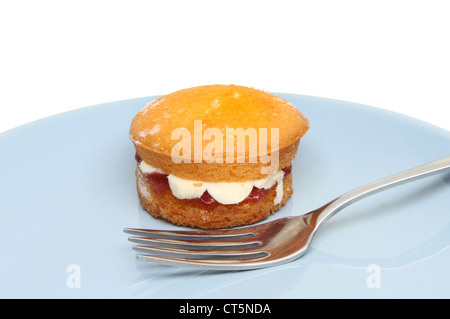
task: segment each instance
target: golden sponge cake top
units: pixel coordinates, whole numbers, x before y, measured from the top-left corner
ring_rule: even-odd
[[[223,144],[225,150],[226,128],[243,129],[254,128],[257,132],[261,128],[268,128],[268,150],[270,150],[270,128],[279,128],[279,141],[278,146],[279,150],[299,141],[309,128],[309,123],[306,117],[287,100],[257,89],[234,85],[206,85],[180,90],[153,100],[140,110],[131,123],[130,137],[134,144],[141,149],[146,149],[153,152],[170,156],[173,147],[180,141],[172,137],[172,132],[177,128],[186,128],[194,138],[194,121],[201,121],[202,132],[209,128],[219,128],[223,134]],[[203,140],[202,147],[206,146],[208,142]],[[194,152],[191,152],[192,162],[194,159]]]

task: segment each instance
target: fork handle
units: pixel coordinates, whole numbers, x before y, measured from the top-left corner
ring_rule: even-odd
[[[314,218],[316,227],[328,219],[347,206],[359,200],[387,189],[412,181],[443,172],[446,170],[450,169],[450,156],[448,156],[439,160],[404,171],[376,181],[355,189],[344,194],[314,212],[318,215]]]

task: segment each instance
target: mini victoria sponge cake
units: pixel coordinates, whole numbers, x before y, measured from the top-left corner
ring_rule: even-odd
[[[292,185],[291,162],[295,158],[300,140],[309,128],[309,121],[294,105],[282,98],[257,89],[234,85],[207,85],[180,90],[153,100],[142,108],[133,119],[130,128],[130,137],[136,149],[136,183],[138,195],[143,208],[155,217],[162,218],[176,225],[207,229],[227,228],[251,224],[266,218],[283,206],[293,193]]]

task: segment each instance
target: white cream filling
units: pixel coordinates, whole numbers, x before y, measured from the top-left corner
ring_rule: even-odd
[[[172,174],[167,174],[170,188],[174,196],[180,199],[188,199],[199,198],[206,191],[218,202],[222,204],[237,204],[244,200],[251,192],[253,187],[269,189],[276,184],[276,195],[274,201],[275,205],[280,203],[283,197],[283,184],[284,172],[281,170],[276,173],[269,175],[265,178],[246,182],[205,182],[186,179],[178,177]],[[166,174],[159,169],[154,167],[143,161],[140,161],[139,167],[143,174],[159,173]]]

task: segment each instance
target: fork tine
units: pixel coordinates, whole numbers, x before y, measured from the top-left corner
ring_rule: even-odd
[[[182,240],[168,239],[155,238],[139,237],[131,236],[127,239],[131,242],[142,244],[152,247],[170,248],[181,249],[204,250],[219,250],[242,249],[256,247],[261,246],[261,242],[257,241],[235,242],[225,241],[203,240],[192,240],[186,239]]]
[[[264,251],[249,251],[249,252],[238,250],[220,251],[202,250],[196,251],[181,249],[177,249],[157,247],[152,247],[146,246],[137,245],[133,246],[134,250],[148,254],[150,254],[155,257],[160,257],[183,258],[187,259],[214,260],[225,260],[236,259],[243,260],[251,258],[260,258],[268,255],[268,253]]]
[[[206,230],[190,231],[179,231],[157,230],[149,229],[129,228],[125,228],[124,232],[129,234],[151,238],[179,239],[202,240],[216,240],[239,239],[253,237],[255,233],[253,233],[247,229],[211,230],[211,231]]]
[[[254,269],[266,267],[270,266],[270,263],[265,262],[263,257],[252,258],[236,260],[237,259],[187,259],[178,257],[158,256],[148,255],[142,254],[138,254],[137,257],[140,260],[150,262],[152,263],[178,267],[195,268],[214,270],[241,270]]]

